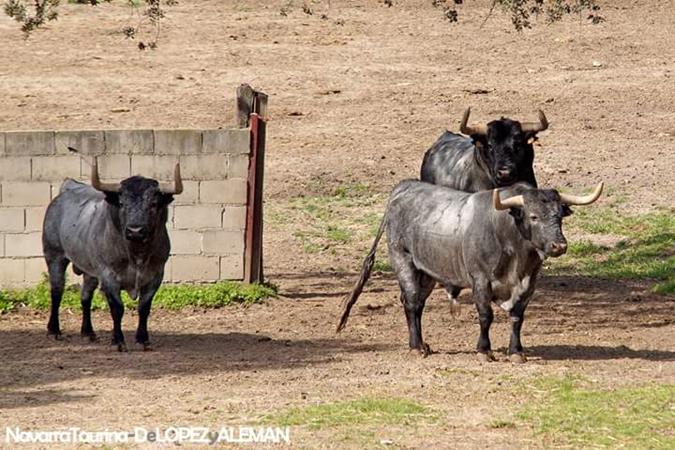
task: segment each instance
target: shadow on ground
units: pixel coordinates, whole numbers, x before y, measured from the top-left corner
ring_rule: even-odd
[[[83,389],[94,378],[108,382],[127,379],[159,380],[175,376],[227,376],[227,372],[252,373],[263,371],[279,371],[352,361],[355,354],[379,354],[404,350],[400,342],[405,332],[396,283],[391,274],[376,274],[353,313],[351,320],[357,331],[335,336],[332,332],[339,310],[340,297],[348,292],[355,274],[316,273],[297,277],[279,276],[282,297],[251,309],[231,307],[217,312],[205,311],[192,317],[186,312],[167,313],[154,319],[163,326],[150,328],[155,351],[144,352],[133,345],[133,332],[125,331],[131,352],[119,354],[108,345],[110,322],[99,317],[100,342],[91,343],[73,334],[61,342],[48,338],[45,333],[46,313],[14,312],[0,319],[0,409],[57,403],[95,401],[85,392],[59,390],[55,383],[82,380]],[[624,345],[591,345],[582,341],[577,345],[540,345],[545,335],[547,344],[558,339],[550,335],[571,336],[604,329],[620,338],[630,331],[671,326],[675,297],[652,294],[645,283],[574,277],[549,277],[542,280],[528,310],[524,327],[528,355],[545,360],[586,360],[641,359],[647,361],[674,361],[675,351],[634,349]],[[450,305],[443,292],[437,291],[427,305],[426,314],[438,321],[430,330],[449,342],[473,341],[478,334],[477,317],[469,295],[462,295],[462,315],[451,320]],[[236,324],[239,332],[218,333],[212,331]],[[79,321],[79,312],[73,312],[70,329]],[[500,311],[495,322],[508,322],[508,317]]]
[[[86,401],[91,397],[45,387],[54,383],[98,376],[122,380],[126,378],[159,379],[169,376],[187,376],[215,373],[224,376],[230,371],[250,372],[279,370],[318,365],[342,360],[346,354],[378,352],[390,350],[392,345],[358,343],[340,339],[273,339],[265,334],[223,333],[185,334],[154,332],[150,335],[156,344],[153,351],[143,351],[133,343],[133,334],[127,333],[129,352],[121,353],[108,344],[109,332],[102,332],[99,341],[91,343],[77,335],[68,336],[60,342],[48,337],[44,331],[38,329],[26,331],[0,331],[0,341],[5,349],[2,360],[11,362],[0,367],[0,410],[28,404],[38,405],[68,401]]]
[[[527,347],[527,353],[532,356],[541,358],[545,360],[599,360],[622,359],[638,359],[652,361],[675,361],[675,352],[671,351],[655,350],[635,350],[623,345],[613,347],[607,346],[585,345],[536,345]]]

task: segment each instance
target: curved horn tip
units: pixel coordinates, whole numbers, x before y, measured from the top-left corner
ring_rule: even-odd
[[[96,188],[100,183],[100,180],[98,172],[98,157],[94,155],[93,160],[91,166],[91,176],[90,174],[91,182],[92,186]]]
[[[181,194],[183,190],[183,186],[180,168],[180,164],[178,161],[175,166],[174,175],[175,190],[174,194],[176,195]]]
[[[549,123],[543,111],[544,110],[539,109],[538,112],[539,119],[542,129],[542,131],[548,128],[549,124]]]
[[[160,191],[165,194],[173,195],[177,195],[183,193],[183,186],[182,179],[180,171],[180,164],[177,162],[174,168],[174,179],[173,183],[160,183]]]
[[[604,188],[604,182],[602,181],[600,182],[599,182],[594,191],[593,195],[598,197],[601,195]]]
[[[120,192],[121,183],[105,183],[101,182],[98,169],[98,159],[95,155],[91,167],[91,186],[98,191]]]
[[[586,197],[590,199],[589,203],[595,202],[600,196],[601,195],[604,188],[604,182],[602,181],[598,183],[593,192],[587,196]]]
[[[461,130],[465,129],[470,115],[471,109],[471,107],[467,107],[462,116],[462,118],[460,124],[460,130]]]
[[[570,205],[587,205],[595,202],[600,196],[603,190],[604,186],[604,182],[600,182],[596,187],[592,193],[584,196],[579,196],[567,194],[560,194],[561,201]]]

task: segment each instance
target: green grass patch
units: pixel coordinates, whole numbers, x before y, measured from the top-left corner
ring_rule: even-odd
[[[532,425],[536,433],[543,435],[555,445],[566,445],[576,448],[640,448],[663,449],[675,448],[675,385],[661,385],[653,384],[635,387],[606,390],[588,389],[579,386],[580,380],[570,377],[560,378],[542,378],[531,384],[529,390],[535,389],[540,392],[539,398],[528,401],[524,409],[518,414],[518,418]]]
[[[494,420],[489,424],[490,428],[497,429],[506,429],[515,428],[516,424],[512,421],[508,420],[498,419],[499,420]]]
[[[345,244],[350,241],[352,236],[352,232],[348,230],[339,228],[334,226],[327,226],[326,237],[330,240],[338,243]]]
[[[387,398],[381,399],[368,398],[356,400],[344,401],[304,407],[296,407],[265,417],[265,421],[280,426],[306,426],[313,430],[330,427],[381,425],[394,425],[399,424],[408,425],[423,422],[432,422],[437,420],[436,414],[428,408],[417,402],[408,399],[398,398]]]
[[[483,373],[477,370],[468,369],[460,367],[452,367],[448,368],[444,368],[437,371],[438,374],[445,377],[466,376],[475,377],[479,377]]]
[[[609,248],[605,246],[601,246],[593,243],[587,240],[573,242],[569,244],[567,254],[574,257],[585,257],[593,255],[601,254],[609,250]]]
[[[554,272],[562,274],[574,273],[580,275],[608,278],[649,279],[656,281],[653,291],[664,294],[675,294],[675,215],[667,211],[663,211],[640,215],[626,216],[620,215],[615,209],[601,209],[597,210],[579,210],[570,220],[570,226],[591,234],[617,236],[621,238],[614,246],[603,246],[595,244],[588,240],[570,243],[568,252],[564,257],[548,260]]]
[[[389,262],[385,260],[377,259],[376,260],[373,266],[373,270],[379,272],[392,272],[392,268]]]
[[[364,184],[341,185],[324,195],[303,196],[292,198],[287,203],[271,205],[268,212],[268,223],[275,227],[293,227],[292,234],[300,244],[304,252],[312,254],[327,251],[334,254],[337,252],[348,253],[357,248],[365,247],[367,242],[374,237],[383,214],[386,194],[372,192],[369,186]]]
[[[193,307],[215,308],[229,305],[233,303],[248,304],[260,302],[267,298],[276,296],[278,290],[274,285],[260,284],[246,284],[228,281],[211,284],[187,285],[162,285],[153,299],[153,306],[166,309],[180,309],[188,306]],[[34,287],[15,290],[0,291],[0,313],[9,311],[20,305],[40,310],[49,309],[51,302],[49,284],[46,277]],[[80,309],[80,286],[72,284],[66,287],[61,304],[62,308]],[[92,302],[92,310],[107,308],[107,302],[102,294],[97,289]],[[138,303],[123,292],[122,297],[125,307],[134,309]]]

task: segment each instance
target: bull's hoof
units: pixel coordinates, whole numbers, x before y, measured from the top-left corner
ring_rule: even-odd
[[[147,341],[148,342],[137,343],[142,346],[142,350],[145,351],[153,351],[154,349],[153,344],[152,346],[151,342]]]
[[[97,342],[98,340],[98,338],[95,332],[91,331],[92,332],[81,332],[81,337],[82,337],[89,340],[91,342]]]
[[[411,348],[410,350],[418,354],[424,358],[425,358],[432,354],[433,352],[428,344],[424,343],[417,347]]]
[[[424,343],[422,344],[422,348],[419,350],[424,359],[425,358],[432,354],[433,352],[428,344]]]
[[[48,330],[48,336],[52,336],[55,340],[63,340],[63,336],[61,332],[57,330],[57,331]]]
[[[127,352],[128,350],[125,342],[124,341],[120,342],[116,342],[113,337],[113,339],[111,343],[111,345],[116,346],[118,351],[121,352]]]
[[[484,353],[480,351],[477,355],[480,362],[492,362],[497,360],[492,351],[489,351]]]
[[[509,359],[512,363],[516,364],[520,364],[524,363],[528,360],[527,359],[523,353],[513,353],[509,355]]]

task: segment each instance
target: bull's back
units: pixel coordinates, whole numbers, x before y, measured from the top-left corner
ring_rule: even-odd
[[[445,187],[417,181],[404,181],[397,186],[392,193],[388,213],[388,239],[390,243],[390,251],[403,251],[411,255],[416,267],[440,282],[461,286],[467,284],[467,278],[462,249],[464,237],[473,220],[474,208],[472,201],[472,194]]]
[[[494,187],[488,175],[484,173],[475,166],[474,155],[475,147],[471,139],[461,135],[446,131],[439,138],[425,154],[419,178],[423,181],[467,192],[475,192]]]
[[[103,195],[89,186],[73,180],[68,179],[61,186],[59,195],[53,199],[46,211],[43,228],[43,249],[45,253],[62,253],[77,265],[86,265],[89,253],[84,246],[100,222],[99,217],[105,201]],[[79,260],[84,260],[83,264],[79,264]]]

